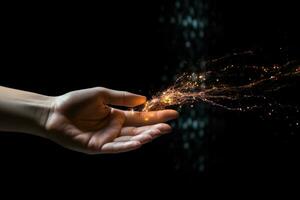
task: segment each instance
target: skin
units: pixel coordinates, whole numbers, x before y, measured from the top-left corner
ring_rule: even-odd
[[[0,131],[28,133],[40,136],[51,140],[64,147],[72,150],[89,154],[112,153],[117,153],[130,151],[136,149],[162,135],[171,132],[171,127],[164,122],[174,119],[178,117],[178,113],[173,110],[165,110],[149,112],[140,112],[116,109],[111,106],[134,107],[146,103],[146,97],[123,91],[118,91],[100,87],[74,91],[56,97],[52,97],[38,94],[4,87],[0,87]]]

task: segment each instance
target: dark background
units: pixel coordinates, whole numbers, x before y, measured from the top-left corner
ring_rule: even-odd
[[[198,70],[201,60],[223,56],[231,52],[254,49],[260,53],[265,63],[284,63],[290,60],[299,59],[299,40],[297,4],[286,1],[264,2],[256,0],[238,1],[173,0],[153,2],[103,1],[97,5],[81,4],[23,4],[5,5],[1,14],[1,60],[0,85],[51,95],[59,95],[72,90],[97,86],[101,86],[140,93],[148,96],[171,83],[174,75],[181,72]],[[186,139],[189,134],[177,121],[172,123],[175,128],[174,133],[151,143],[137,151],[125,154],[88,156],[67,150],[47,140],[22,134],[4,133],[0,136],[0,148],[1,176],[7,176],[12,184],[34,180],[41,183],[53,180],[63,185],[87,185],[94,181],[104,184],[111,180],[115,187],[126,186],[129,179],[132,184],[142,185],[154,181],[158,184],[191,185],[206,184],[213,180],[224,182],[231,180],[246,182],[250,181],[272,180],[280,182],[280,178],[297,179],[299,170],[299,129],[291,129],[277,121],[263,121],[254,115],[218,112],[206,106],[196,106],[193,121],[207,121],[199,140]],[[189,28],[179,25],[178,15],[188,16],[191,7],[195,7],[191,14],[196,20],[205,22],[202,28]],[[299,91],[297,86],[288,91],[287,98],[296,98]],[[189,108],[183,108],[181,123],[189,120]],[[197,33],[204,32],[185,43],[190,38],[183,35],[192,31]]]

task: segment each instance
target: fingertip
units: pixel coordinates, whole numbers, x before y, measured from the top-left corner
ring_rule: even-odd
[[[156,127],[161,133],[162,134],[170,133],[172,131],[172,127],[168,124],[164,123],[160,123],[160,124],[155,125]]]
[[[137,105],[139,105],[144,104],[147,100],[146,96],[138,95],[137,96]]]
[[[164,112],[165,117],[168,121],[171,120],[175,119],[179,117],[179,113],[178,112],[174,110],[168,109],[169,110],[165,110],[161,111]]]
[[[132,93],[131,92],[129,96],[131,97],[132,106],[134,107],[145,103],[147,99],[145,96]]]
[[[126,91],[121,91],[104,88],[101,88],[99,89],[101,96],[106,104],[115,105],[120,106],[133,107],[137,106],[146,102],[146,97],[144,96],[133,93]]]
[[[172,111],[175,118],[178,118],[179,116],[179,112],[175,110],[170,110]]]

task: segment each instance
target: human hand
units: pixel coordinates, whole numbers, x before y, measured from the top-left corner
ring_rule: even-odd
[[[108,89],[106,88],[97,87],[93,88],[75,91],[53,98],[49,111],[44,124],[45,130],[44,136],[69,149],[90,154],[107,153],[116,153],[130,151],[138,148],[156,138],[171,131],[171,127],[164,122],[178,117],[178,113],[173,110],[167,110],[147,112],[126,111],[109,107],[112,105],[116,106],[133,107],[145,103],[146,99],[145,97],[127,92]]]

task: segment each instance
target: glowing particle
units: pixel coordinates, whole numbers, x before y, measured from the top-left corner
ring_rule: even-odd
[[[169,95],[165,95],[167,96],[164,96],[161,100],[162,103],[167,104],[171,104],[173,101],[171,96]]]
[[[256,66],[246,65],[242,66],[234,65],[229,65],[224,68],[216,71],[208,71],[197,74],[198,73],[185,73],[177,79],[174,84],[164,90],[159,92],[150,100],[144,105],[143,111],[161,110],[171,106],[179,106],[180,109],[185,104],[189,104],[190,108],[194,108],[193,103],[201,102],[207,104],[229,110],[238,111],[258,111],[262,112],[264,116],[269,116],[280,114],[278,109],[287,106],[277,103],[269,94],[272,92],[277,90],[282,82],[278,82],[299,74],[300,67],[290,69],[279,65],[261,66]],[[250,70],[251,77],[243,77],[247,75],[245,68]],[[283,118],[292,119],[285,114],[281,114]],[[299,112],[298,106],[292,112]],[[241,69],[246,72],[236,74],[236,72],[240,72]],[[145,122],[150,119],[145,118]],[[236,83],[237,79],[240,83]],[[251,76],[257,74],[257,76]]]

